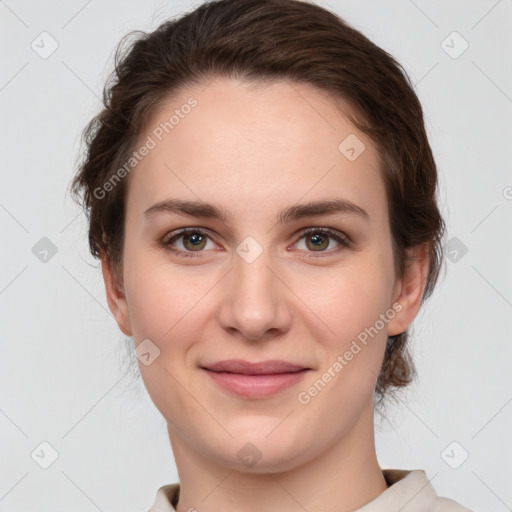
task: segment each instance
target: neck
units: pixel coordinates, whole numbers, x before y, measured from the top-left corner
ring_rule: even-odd
[[[373,420],[373,402],[365,410],[349,431],[342,434],[321,453],[298,466],[279,472],[266,471],[262,472],[240,471],[205,456],[188,444],[172,428],[168,428],[171,443],[180,478],[180,494],[177,512],[186,512],[196,510],[203,512],[259,512],[263,510],[278,510],[282,512],[296,512],[303,509],[312,512],[328,510],[339,512],[353,512],[374,499],[388,488],[376,457]]]

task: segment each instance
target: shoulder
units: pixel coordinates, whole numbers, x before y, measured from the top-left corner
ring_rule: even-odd
[[[147,512],[175,512],[175,508],[174,508],[178,501],[179,498],[180,486],[179,482],[162,486],[158,490],[155,499],[151,507]]]
[[[438,495],[431,483],[424,470],[383,469],[383,473],[389,488],[372,503],[379,504],[381,510],[383,505],[390,506],[400,505],[403,512],[474,512],[454,500],[444,497]],[[363,508],[364,512],[373,512],[373,509],[369,509]]]
[[[457,502],[451,499],[443,497],[437,497],[432,504],[432,508],[431,512],[474,512]]]

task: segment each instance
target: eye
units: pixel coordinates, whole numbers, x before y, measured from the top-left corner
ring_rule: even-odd
[[[311,228],[301,234],[300,240],[305,239],[305,244],[307,252],[332,254],[334,252],[338,252],[343,249],[351,246],[351,240],[343,233],[326,228]],[[339,245],[339,247],[328,251],[324,250],[330,245],[330,240],[335,240]],[[308,254],[308,258],[322,257],[325,254]]]
[[[200,253],[207,245],[207,240],[211,238],[206,232],[199,228],[185,228],[176,233],[170,233],[170,236],[166,236],[161,243],[164,248],[184,257],[193,257],[200,256],[193,253]],[[182,249],[171,248],[176,240],[181,240]]]
[[[208,240],[212,240],[206,231],[199,228],[191,227],[193,228],[185,228],[177,232],[168,234],[160,243],[166,249],[180,256],[189,257],[198,257],[204,249],[215,248],[215,244],[212,242],[213,247],[208,247]],[[334,252],[338,252],[344,248],[351,247],[351,240],[343,233],[327,228],[310,228],[301,234],[299,241],[305,239],[306,251],[310,253],[326,253],[328,255]],[[331,250],[325,250],[330,246],[333,239],[338,243],[339,247]],[[307,258],[314,258],[323,256],[326,254],[308,254]],[[182,248],[174,248],[175,241],[180,241]]]

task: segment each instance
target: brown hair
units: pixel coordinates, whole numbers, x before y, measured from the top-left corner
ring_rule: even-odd
[[[418,244],[429,244],[429,269],[423,301],[430,295],[437,280],[442,260],[442,241],[445,227],[436,202],[437,171],[425,129],[422,108],[407,74],[396,60],[335,14],[313,3],[295,0],[217,0],[207,2],[179,18],[167,20],[151,33],[132,31],[121,40],[115,52],[115,68],[108,79],[103,92],[104,109],[86,126],[82,135],[87,151],[72,182],[72,195],[85,208],[89,223],[89,244],[92,255],[98,259],[104,252],[114,269],[122,269],[125,208],[127,180],[123,179],[102,198],[94,190],[100,190],[128,160],[138,139],[164,100],[186,86],[204,83],[216,77],[240,78],[253,83],[284,79],[310,84],[329,94],[342,110],[347,104],[351,107],[347,117],[374,141],[381,158],[381,171],[385,182],[396,272],[402,276],[408,257],[406,250]],[[411,382],[416,373],[407,345],[408,332],[388,338],[384,359],[375,390],[379,405],[384,397]],[[125,44],[131,36],[136,36],[124,51]]]

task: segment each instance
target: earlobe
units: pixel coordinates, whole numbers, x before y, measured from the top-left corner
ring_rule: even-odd
[[[103,252],[101,258],[101,262],[103,277],[105,285],[107,300],[109,308],[116,320],[119,327],[124,334],[131,337],[133,334],[131,326],[125,293],[117,272],[112,269],[109,260]]]
[[[388,323],[388,335],[393,336],[405,332],[409,327],[418,313],[421,306],[429,267],[428,244],[423,244],[407,250],[408,258],[405,271],[403,278],[398,278],[395,289],[394,299],[394,303],[399,303],[401,306],[400,312]]]

